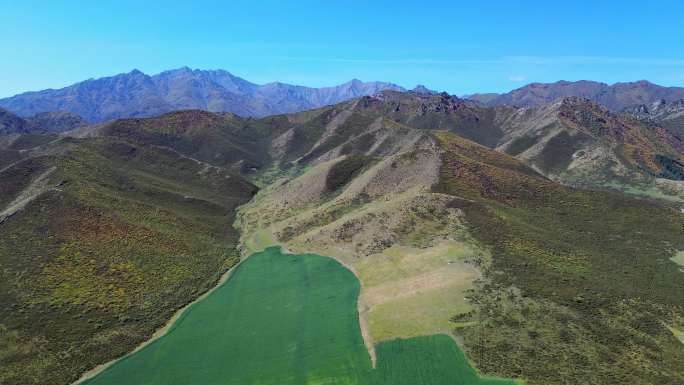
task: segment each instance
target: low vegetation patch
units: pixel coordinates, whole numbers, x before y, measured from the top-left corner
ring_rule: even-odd
[[[527,135],[523,135],[513,140],[510,144],[506,149],[506,153],[512,156],[516,156],[519,155],[527,150],[535,144],[536,144],[538,139],[532,136]]]
[[[674,262],[683,267],[684,267],[684,251],[681,251],[677,253],[672,259]]]
[[[351,181],[361,170],[371,162],[372,158],[361,155],[351,155],[334,164],[330,169],[326,177],[326,189],[330,192],[334,192]]]

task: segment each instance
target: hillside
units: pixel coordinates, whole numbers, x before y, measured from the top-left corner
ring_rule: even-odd
[[[395,84],[380,82],[362,82],[356,79],[334,87],[313,88],[280,83],[254,84],[222,70],[193,70],[185,68],[167,71],[151,76],[137,70],[109,77],[88,80],[63,88],[29,92],[0,100],[0,106],[24,117],[48,111],[67,111],[78,115],[93,123],[128,117],[147,117],[177,110],[199,109],[217,112],[230,112],[242,116],[262,116],[301,111],[338,103],[342,101],[376,93],[384,89],[404,90]]]
[[[32,133],[59,133],[68,131],[88,125],[88,122],[78,115],[69,112],[61,111],[48,111],[39,113],[26,119]]]
[[[679,293],[684,287],[684,276],[669,258],[684,247],[681,231],[684,218],[678,210],[616,194],[576,190],[554,183],[529,168],[520,161],[447,132],[420,130],[421,144],[382,157],[342,156],[316,165],[297,177],[280,181],[261,191],[254,201],[240,211],[239,221],[246,253],[279,243],[296,252],[311,251],[333,256],[356,273],[362,285],[359,308],[368,341],[375,344],[390,340],[436,333],[452,333],[462,339],[467,353],[482,374],[525,379],[530,384],[566,384],[569,378],[578,383],[613,384],[617,377],[645,384],[676,384],[682,381],[684,350],[666,325],[681,331],[684,311]]]
[[[253,167],[262,167],[268,158],[263,150],[264,146],[257,133],[243,127],[252,121],[230,114],[217,114],[196,110],[188,110],[168,113],[153,118],[137,119],[122,119],[73,131],[70,135],[78,137],[93,137],[106,136],[173,151],[187,158],[238,171],[246,172]]]
[[[583,98],[563,98],[545,106],[519,110],[508,118],[502,126],[503,135],[496,148],[522,160],[550,178],[568,184],[586,186],[626,185],[637,186],[643,190],[657,189],[681,198],[681,194],[675,190],[669,191],[665,185],[668,179],[681,180],[677,173],[671,173],[669,163],[681,162],[684,155],[684,142],[663,127],[638,120],[626,115],[612,113],[605,108]]]
[[[28,130],[27,126],[27,122],[23,119],[12,113],[3,109],[0,109],[0,135],[3,135],[19,133],[24,133]]]
[[[684,281],[676,266],[669,259],[675,251],[681,249],[684,216],[676,210],[614,194],[569,189],[535,177],[509,171],[489,162],[472,162],[462,149],[472,146],[455,137],[441,134],[437,137],[445,150],[437,191],[471,199],[462,205],[471,235],[492,251],[492,266],[471,298],[479,311],[469,316],[458,317],[458,321],[481,320],[479,327],[462,330],[469,350],[481,370],[509,376],[519,375],[534,384],[565,383],[569,377],[578,383],[613,384],[616,378],[647,384],[674,384],[681,381],[683,352],[678,342],[663,323],[681,322],[682,299],[678,294]],[[655,350],[659,355],[657,360],[649,359]]]
[[[640,119],[655,122],[670,130],[674,134],[681,138],[684,138],[684,99],[669,102],[665,100],[659,100],[650,104],[642,104],[628,108],[625,111],[634,115]]]
[[[85,126],[88,123],[78,116],[70,113],[58,111],[59,112],[48,112],[40,113],[25,119],[0,108],[0,136],[14,134],[25,134],[29,133],[36,134],[59,133]]]
[[[631,193],[684,200],[684,187],[681,182],[679,163],[683,163],[684,145],[681,139],[663,127],[622,114],[616,114],[586,99],[580,98],[562,98],[553,103],[536,108],[485,107],[473,102],[445,94],[408,93],[385,91],[379,94],[321,109],[293,115],[269,117],[261,120],[248,122],[248,133],[261,132],[255,127],[276,126],[276,131],[271,130],[269,154],[281,164],[309,164],[347,154],[384,155],[397,144],[404,146],[411,141],[410,137],[421,130],[445,130],[516,157],[547,177],[566,184],[586,187],[627,189]],[[404,127],[400,134],[388,134],[390,127]]]
[[[445,130],[516,157],[547,177],[568,185],[597,188],[617,188],[637,194],[679,200],[684,199],[684,187],[682,183],[684,142],[660,123],[615,113],[584,98],[562,98],[553,103],[536,108],[485,107],[473,102],[445,94],[385,91],[378,94],[299,113],[273,116],[260,119],[249,119],[230,114],[217,114],[195,111],[180,111],[149,119],[128,119],[77,130],[76,135],[108,135],[173,149],[193,158],[231,168],[261,183],[266,183],[284,172],[291,174],[304,167],[346,155],[384,156],[409,147],[421,139],[421,130]]]
[[[563,97],[581,97],[603,105],[614,111],[621,111],[626,108],[641,104],[650,104],[659,100],[674,101],[684,98],[684,88],[678,87],[663,87],[644,80],[635,82],[616,83],[611,85],[592,81],[581,80],[576,82],[562,81],[551,83],[533,83],[506,93],[497,95],[487,94],[474,94],[469,97],[488,106],[498,106],[505,105],[521,107],[534,107],[549,103]]]
[[[69,384],[85,370],[128,351],[151,336],[178,308],[191,301],[215,284],[222,273],[238,261],[236,249],[238,233],[231,228],[234,209],[251,198],[256,188],[238,176],[221,168],[187,158],[174,152],[111,137],[42,141],[22,142],[20,137],[5,145],[6,151],[23,147],[23,158],[0,170],[0,188],[0,272],[0,384]]]
[[[388,91],[317,109],[256,119],[194,110],[172,112],[155,117],[124,119],[76,129],[65,135],[11,135],[0,138],[0,231],[8,235],[0,238],[0,302],[0,382],[11,384],[67,384],[83,372],[127,352],[146,339],[178,309],[214,285],[221,274],[244,257],[274,244],[297,253],[315,253],[334,258],[356,275],[360,285],[357,307],[363,341],[373,363],[384,365],[388,346],[422,336],[451,335],[481,375],[525,380],[532,385],[564,385],[569,377],[579,383],[614,384],[616,377],[650,385],[679,384],[682,380],[684,352],[674,333],[684,329],[683,279],[676,255],[684,249],[684,216],[675,204],[568,186],[599,188],[612,181],[636,187],[641,180],[668,180],[677,186],[682,143],[662,127],[612,112],[583,98],[566,98],[538,108],[488,107],[444,94]],[[582,151],[592,154],[574,166]]]

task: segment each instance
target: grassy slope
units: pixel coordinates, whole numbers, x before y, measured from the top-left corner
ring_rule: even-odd
[[[168,113],[154,118],[140,119],[125,119],[112,122],[96,128],[95,134],[116,137],[144,144],[164,147],[172,149],[186,156],[223,167],[235,167],[246,173],[252,167],[260,168],[268,163],[268,157],[264,148],[264,140],[269,136],[262,130],[251,126],[247,130],[244,126],[251,122],[229,114],[222,115],[196,110],[187,110]]]
[[[486,254],[476,246],[462,229],[458,211],[448,207],[451,197],[429,193],[430,186],[438,179],[438,156],[431,152],[416,151],[374,161],[370,166],[357,171],[358,156],[337,159],[331,163],[322,164],[284,184],[263,189],[254,201],[240,210],[244,250],[261,250],[266,245],[283,244],[290,250],[305,252],[321,252],[336,258],[355,271],[363,286],[359,306],[370,336],[369,342],[447,332],[452,328],[448,319],[457,312],[467,312],[471,310],[464,299],[465,293],[479,275],[479,269],[474,262]],[[330,179],[340,181],[335,191],[328,191]]]
[[[663,323],[681,325],[684,321],[684,276],[669,258],[684,247],[684,216],[676,210],[650,202],[607,193],[573,190],[550,182],[540,177],[520,172],[519,163],[511,158],[499,160],[496,166],[490,159],[463,155],[475,153],[478,146],[446,133],[439,133],[438,137],[445,152],[438,191],[470,199],[462,204],[473,236],[493,251],[493,266],[471,298],[480,310],[469,317],[460,317],[458,321],[481,320],[479,327],[462,329],[469,354],[483,372],[504,376],[525,378],[532,384],[563,384],[570,378],[576,383],[610,384],[625,382],[645,384],[678,384],[684,381],[684,351]]]
[[[440,333],[448,333],[452,327],[450,319],[454,314],[467,313],[473,309],[465,299],[467,292],[472,289],[473,281],[481,275],[479,269],[471,263],[481,252],[466,239],[442,241],[430,247],[420,246],[413,247],[396,245],[388,249],[352,263],[363,285],[361,302],[367,307],[368,328],[374,341],[384,341],[399,337],[404,338]]]
[[[3,204],[21,191],[23,185],[48,167],[57,167],[50,176],[49,189],[0,225],[0,304],[0,384],[63,384],[73,380],[83,371],[128,351],[146,339],[180,307],[213,285],[219,275],[239,259],[234,249],[238,234],[230,227],[234,208],[250,199],[255,188],[232,174],[180,157],[173,152],[136,145],[108,138],[78,140],[68,139],[56,145],[68,151],[28,159],[0,173]]]

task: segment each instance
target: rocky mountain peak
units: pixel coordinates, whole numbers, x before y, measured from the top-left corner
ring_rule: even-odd
[[[428,88],[421,84],[417,85],[410,91],[412,92],[422,94],[436,94],[437,92],[433,90],[428,89]]]

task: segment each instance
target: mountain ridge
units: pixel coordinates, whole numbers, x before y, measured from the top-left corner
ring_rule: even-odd
[[[614,111],[621,111],[628,107],[641,104],[649,104],[662,99],[669,101],[684,99],[684,87],[667,87],[658,85],[645,80],[641,80],[633,82],[621,82],[610,84],[589,80],[569,81],[563,80],[551,83],[532,83],[503,94],[472,94],[467,97],[489,106],[495,106],[508,105],[520,107],[533,107],[552,102],[561,97],[583,97],[605,106]]]
[[[28,92],[0,100],[0,106],[21,116],[29,116],[41,112],[61,110],[74,113],[93,123],[121,118],[154,116],[175,110],[188,109],[202,109],[214,112],[231,112],[243,116],[263,117],[269,115],[301,111],[333,104],[360,96],[373,94],[385,89],[404,90],[404,88],[388,82],[363,82],[357,79],[335,86],[316,88],[273,82],[261,85],[249,82],[224,70],[202,70],[184,67],[165,71],[154,75],[148,75],[137,69],[112,76],[86,80],[63,88]]]

